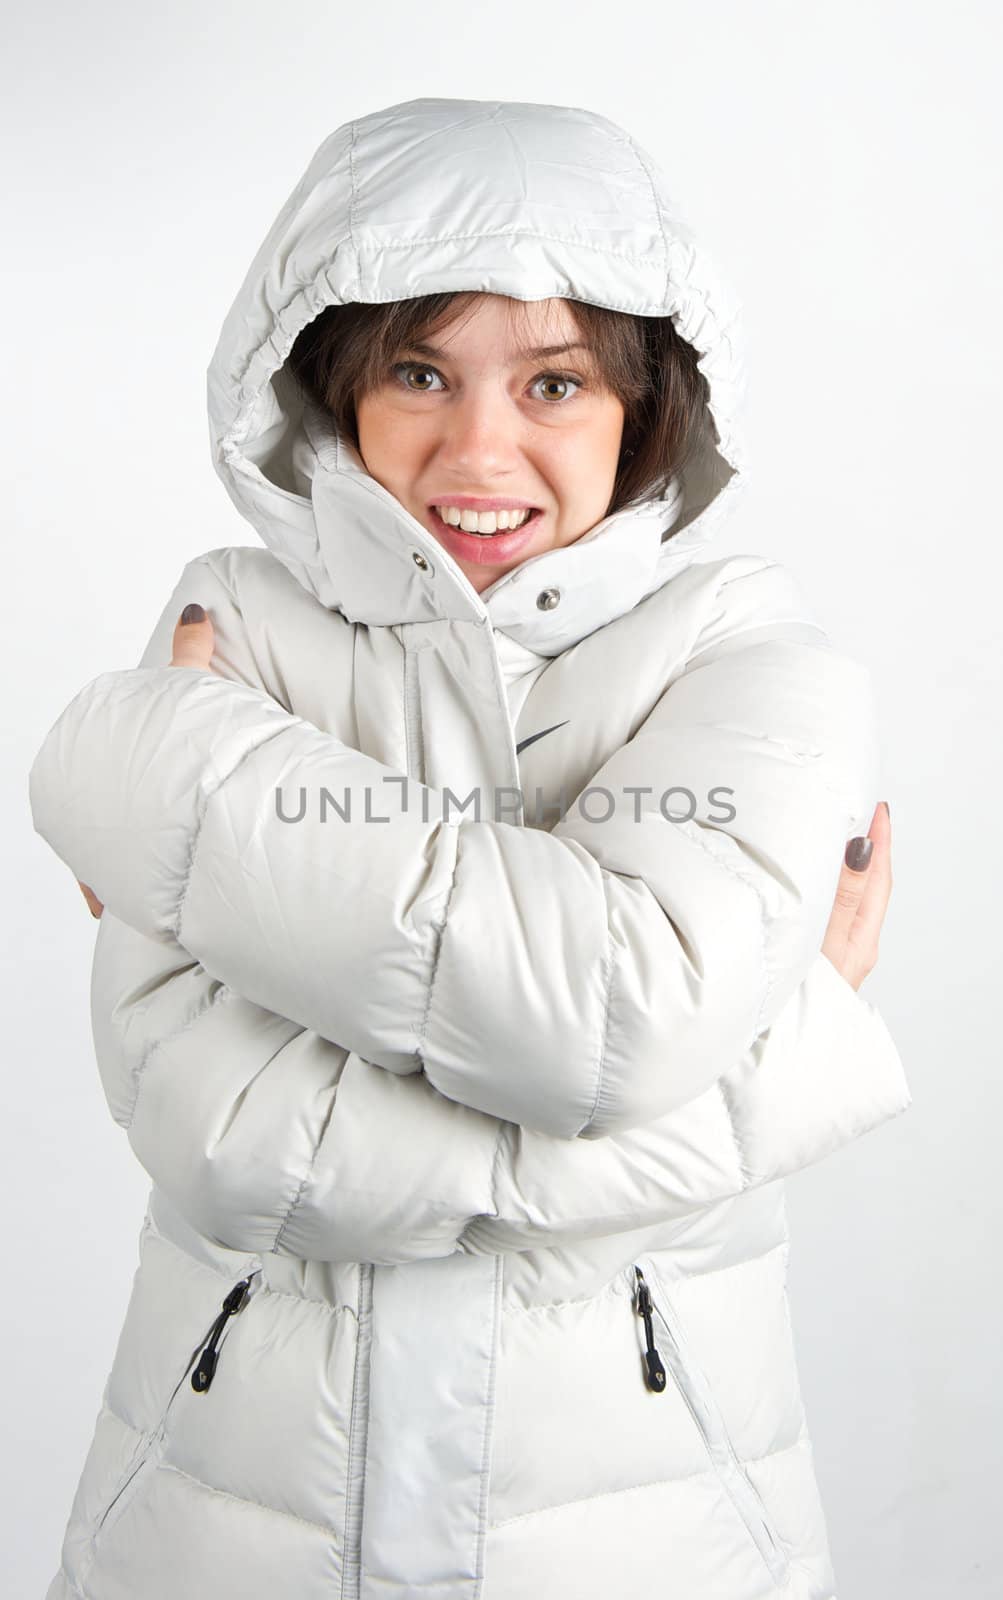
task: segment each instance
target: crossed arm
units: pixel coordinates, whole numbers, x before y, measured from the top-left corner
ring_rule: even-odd
[[[844,856],[821,951],[856,991],[877,962],[880,934],[891,891],[891,853],[890,815],[884,802],[875,811],[866,839],[870,852],[854,865]],[[199,603],[189,604],[177,620],[172,639],[171,666],[211,671],[216,636],[212,621]],[[88,884],[79,884],[92,915],[99,919],[104,908]],[[854,840],[859,847],[865,839]]]
[[[562,837],[494,826],[465,853],[435,817],[382,866],[368,857],[351,872],[291,858],[272,835],[260,845],[270,778],[290,768],[366,774],[368,761],[241,684],[213,679],[200,661],[183,670],[145,667],[95,680],[55,726],[31,773],[37,827],[113,914],[99,936],[115,960],[95,969],[95,1032],[107,1088],[144,1164],[207,1234],[243,1248],[276,1248],[325,1259],[401,1259],[458,1248],[511,1248],[677,1216],[801,1166],[909,1104],[900,1062],[880,1018],[820,952],[820,886],[828,909],[839,868],[810,868],[806,843],[785,860],[769,827],[765,791],[746,837],[672,851],[665,822],[639,824],[651,871],[639,878],[630,835],[602,842],[581,822]],[[508,992],[493,1003],[464,962],[463,915],[487,884],[509,892]],[[841,846],[862,784],[831,752],[803,790]],[[538,968],[517,957],[529,906],[581,959],[537,995]],[[796,776],[807,769],[796,726],[810,708],[799,703],[754,770],[764,792],[787,760]],[[797,648],[763,635],[740,669],[774,682]],[[399,1018],[410,996],[425,1003],[442,959],[447,1004],[422,1032]],[[286,939],[277,947],[247,886],[261,886],[264,865],[281,898],[268,902]],[[380,999],[378,969],[344,948],[350,938],[388,957],[393,993]],[[535,1014],[560,1000],[557,1027],[516,1059]],[[315,918],[294,922],[308,902],[340,908],[338,949]],[[161,984],[128,984],[127,969],[155,957],[173,964]],[[674,754],[688,719],[667,716],[648,750]],[[729,985],[710,938],[715,929],[727,956],[741,955],[745,967]],[[68,789],[78,803],[69,832],[62,832],[51,806]],[[675,697],[706,715],[713,682]],[[831,723],[832,749],[845,758],[845,702]],[[514,987],[530,1009],[514,1025],[501,1014]],[[119,799],[123,740],[138,784]],[[705,660],[733,679],[725,638]],[[405,900],[393,898],[404,863],[418,859]],[[304,1028],[321,1035],[328,1052],[296,1048]],[[251,1039],[269,1037],[274,1054],[256,1065]],[[551,868],[560,884],[537,898],[537,876]],[[701,917],[701,894],[718,894],[717,917]],[[170,773],[180,746],[200,764]],[[489,1028],[487,1049],[476,1032],[479,1000]],[[150,819],[167,803],[167,842]],[[195,562],[178,590],[206,581]],[[211,730],[208,773],[200,736]]]

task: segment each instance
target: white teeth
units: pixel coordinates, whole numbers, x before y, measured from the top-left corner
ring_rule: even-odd
[[[480,513],[469,509],[443,505],[434,508],[443,520],[452,526],[459,527],[464,531],[487,536],[501,530],[513,529],[522,525],[531,515],[530,511],[505,510]]]

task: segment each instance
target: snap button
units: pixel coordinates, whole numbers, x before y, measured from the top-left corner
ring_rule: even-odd
[[[419,550],[412,550],[412,559],[417,566],[424,571],[431,571],[432,569],[430,564],[424,555]]]
[[[552,610],[559,604],[560,596],[560,590],[556,588],[549,588],[542,591],[537,597],[536,603],[538,608],[542,610]]]

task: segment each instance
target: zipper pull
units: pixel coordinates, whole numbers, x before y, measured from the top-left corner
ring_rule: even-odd
[[[650,1291],[640,1269],[635,1265],[637,1284],[636,1311],[644,1319],[646,1345],[645,1358],[645,1381],[650,1390],[659,1393],[666,1388],[666,1373],[658,1352],[654,1344]]]
[[[225,1325],[231,1315],[235,1315],[244,1305],[250,1280],[250,1276],[237,1284],[227,1295],[222,1304],[222,1308],[214,1323],[207,1343],[192,1374],[191,1384],[196,1393],[205,1393],[210,1386],[215,1372],[218,1359],[217,1345]]]

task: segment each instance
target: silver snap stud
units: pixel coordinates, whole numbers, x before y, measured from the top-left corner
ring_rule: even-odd
[[[412,550],[412,558],[415,564],[423,571],[430,571],[431,567],[425,556],[419,550]]]
[[[549,588],[540,592],[536,601],[537,607],[542,610],[552,610],[559,604],[560,598],[560,590],[556,588]]]

